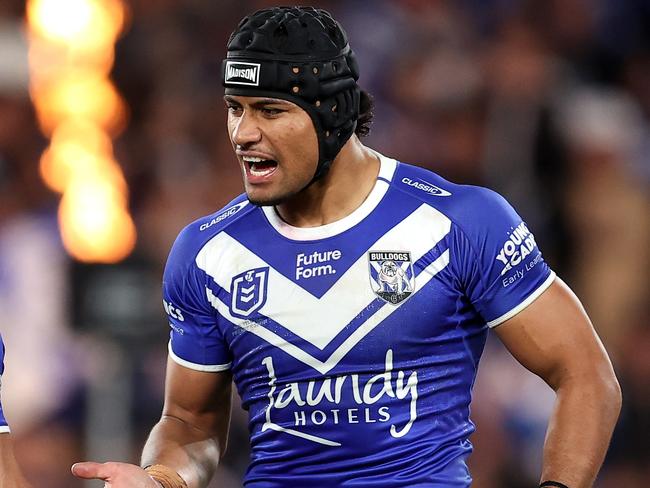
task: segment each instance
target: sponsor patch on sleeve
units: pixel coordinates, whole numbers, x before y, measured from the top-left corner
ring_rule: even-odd
[[[511,232],[495,258],[502,266],[500,274],[503,278],[502,286],[506,287],[517,281],[524,276],[524,274],[530,270],[541,261],[541,253],[536,252],[537,245],[534,236],[523,221]],[[535,253],[537,255],[531,260],[526,262],[527,258]],[[515,269],[515,272],[509,276],[504,276],[510,271]],[[523,268],[519,267],[523,263],[525,263]]]

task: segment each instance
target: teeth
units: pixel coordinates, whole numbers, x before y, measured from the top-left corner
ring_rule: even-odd
[[[265,161],[265,159],[256,157],[248,156],[243,156],[242,159],[247,162],[252,163],[258,163],[264,161]]]
[[[275,167],[271,167],[263,170],[256,170],[255,166],[253,164],[250,168],[250,173],[255,176],[263,176],[267,175],[271,173],[275,170]]]

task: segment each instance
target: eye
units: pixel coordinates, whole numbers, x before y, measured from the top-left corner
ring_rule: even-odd
[[[265,116],[272,117],[279,115],[285,111],[281,109],[277,108],[269,107],[264,107],[260,110]]]
[[[227,108],[229,113],[237,114],[241,112],[242,108],[241,106],[236,104],[230,103],[226,103]]]

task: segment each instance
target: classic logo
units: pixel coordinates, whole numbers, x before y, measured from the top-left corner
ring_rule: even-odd
[[[406,177],[401,180],[401,182],[407,185],[435,196],[444,197],[451,196],[450,192],[424,180],[418,180],[420,179],[413,180],[407,177]]]
[[[243,202],[228,208],[211,220],[202,224],[198,230],[203,231],[220,222],[239,212],[242,208],[246,206],[248,202]]]
[[[225,83],[235,84],[255,86],[259,86],[260,64],[258,63],[227,61],[225,69]]]
[[[368,254],[370,278],[371,287],[378,296],[389,303],[394,304],[398,304],[410,296],[414,289],[414,274],[411,259],[411,253],[407,251],[370,251]]]
[[[251,269],[233,277],[231,287],[231,293],[232,297],[230,309],[232,315],[241,318],[246,318],[263,307],[266,301],[269,269],[269,267]]]

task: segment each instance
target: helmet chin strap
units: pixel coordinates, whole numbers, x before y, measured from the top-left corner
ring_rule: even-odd
[[[310,187],[316,182],[323,178],[329,171],[331,165],[333,161],[327,161],[322,164],[319,160],[319,164],[313,177],[310,181],[301,191],[308,189]]]

